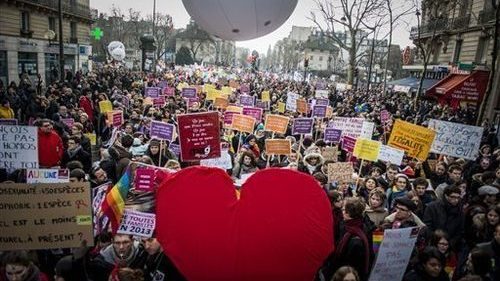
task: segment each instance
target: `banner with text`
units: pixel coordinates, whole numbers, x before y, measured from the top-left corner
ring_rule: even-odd
[[[388,143],[388,145],[397,148],[401,149],[407,152],[408,156],[416,158],[423,161],[426,160],[427,157],[436,134],[433,130],[420,126],[404,121],[397,119],[394,124]]]
[[[483,127],[472,126],[468,125],[432,119],[429,122],[428,127],[436,131],[436,136],[433,143],[432,142],[431,152],[471,160],[475,160],[479,155],[479,150],[483,131]]]

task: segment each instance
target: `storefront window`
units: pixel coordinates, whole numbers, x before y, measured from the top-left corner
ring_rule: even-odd
[[[46,52],[45,57],[45,80],[47,84],[55,81],[58,80],[58,75],[59,67],[58,69],[59,64],[58,62],[59,58],[59,54],[47,54]]]
[[[7,57],[7,52],[5,51],[0,51],[0,79],[3,83],[5,87],[6,86],[8,85],[8,76]]]
[[[18,74],[21,75],[25,73],[29,75],[31,79],[35,79],[38,72],[37,67],[38,69],[37,60],[37,53],[22,52],[18,52]]]
[[[73,55],[65,55],[64,58],[65,62],[64,65],[64,69],[73,73],[74,75],[75,71],[75,56]]]

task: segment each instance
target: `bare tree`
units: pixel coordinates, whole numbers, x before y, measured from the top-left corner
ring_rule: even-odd
[[[318,19],[315,12],[311,12],[310,20],[312,20],[323,33],[323,35],[333,40],[341,48],[348,52],[348,63],[349,67],[348,74],[348,83],[353,85],[354,77],[354,73],[358,60],[366,55],[358,52],[363,41],[369,35],[361,29],[374,19],[381,16],[379,13],[383,4],[382,0],[340,0],[335,2],[331,0],[314,0],[321,16],[321,20]],[[337,32],[339,27],[344,28],[345,33]],[[345,35],[349,35],[347,39]]]
[[[214,40],[210,34],[204,30],[199,27],[194,21],[191,21],[183,32],[179,33],[178,37],[187,41],[188,45],[187,48],[191,51],[194,61],[197,62],[197,55],[199,51],[203,44],[214,44]]]
[[[155,30],[157,51],[157,59],[161,58],[167,51],[169,43],[173,35],[174,29],[172,18],[169,14],[156,13],[155,22]]]

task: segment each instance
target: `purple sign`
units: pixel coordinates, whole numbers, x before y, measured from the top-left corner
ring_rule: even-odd
[[[18,120],[16,119],[0,119],[0,124],[3,125],[18,125]]]
[[[150,134],[151,138],[157,138],[161,140],[166,140],[170,142],[172,141],[173,137],[173,132],[175,128],[176,127],[172,124],[156,121],[152,121]]]
[[[145,97],[158,98],[161,92],[161,88],[155,87],[146,87],[145,90]]]
[[[260,100],[256,100],[256,102],[255,107],[260,108],[262,108],[264,110],[269,110],[270,108],[270,103],[269,101],[265,101],[265,102]]]
[[[241,95],[240,98],[240,104],[244,106],[252,107],[254,106],[255,98],[254,96],[245,95]]]
[[[224,114],[224,125],[227,126],[231,126],[232,124],[233,116],[236,114],[240,114],[236,112],[227,112],[227,110]]]
[[[241,84],[243,85],[240,85],[240,92],[243,93],[250,93],[250,89],[249,85],[245,84]]]
[[[311,134],[313,129],[314,119],[312,118],[298,118],[294,120],[294,121],[292,129],[292,134]]]
[[[350,153],[353,153],[354,147],[355,147],[356,139],[351,137],[345,136],[344,135],[342,142],[342,149]]]
[[[327,106],[323,105],[317,105],[313,107],[312,117],[324,118],[326,116]]]
[[[317,99],[316,101],[316,105],[323,106],[328,106],[329,104],[329,100],[325,99]]]
[[[175,94],[175,88],[171,87],[167,87],[163,88],[163,94],[166,96],[174,96]]]
[[[158,83],[158,87],[163,88],[167,87],[168,83],[167,81],[163,80]]]
[[[262,121],[262,117],[263,109],[261,108],[248,107],[244,107],[242,113],[244,115],[250,116],[255,118],[257,122],[261,122]]]
[[[71,128],[75,122],[73,118],[61,118],[61,122],[65,124],[67,127]]]
[[[183,98],[196,98],[197,96],[197,92],[196,88],[183,88],[181,94]]]
[[[325,129],[324,134],[324,138],[325,142],[338,143],[340,140],[342,131],[340,130],[329,127]]]
[[[181,151],[180,145],[179,144],[175,144],[171,143],[169,146],[169,150],[177,156],[179,156]]]
[[[129,108],[130,106],[130,101],[129,97],[124,95],[122,98],[122,103],[125,108]]]
[[[140,167],[136,169],[135,184],[135,189],[139,191],[143,191],[148,192],[153,191],[153,184],[155,175],[155,171],[156,170],[147,168]]]
[[[161,107],[165,106],[165,102],[166,102],[164,97],[162,96],[159,97],[154,99],[153,100],[153,105],[159,107]]]

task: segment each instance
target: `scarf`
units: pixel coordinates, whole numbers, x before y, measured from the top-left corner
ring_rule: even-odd
[[[335,257],[338,262],[341,257],[340,256],[346,249],[351,238],[354,237],[359,237],[362,241],[364,246],[365,252],[365,261],[364,267],[365,273],[369,273],[370,257],[370,253],[368,240],[366,235],[363,230],[363,219],[352,219],[344,221],[345,225],[345,233],[339,242],[337,251]]]
[[[66,150],[68,151],[68,156],[69,154],[70,159],[73,159],[77,154],[81,148],[81,147],[79,144],[75,149],[71,150],[71,149]]]

